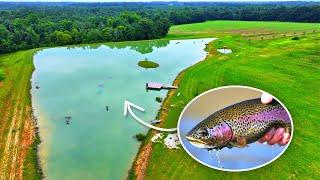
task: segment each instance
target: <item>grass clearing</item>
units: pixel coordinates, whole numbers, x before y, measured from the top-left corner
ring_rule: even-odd
[[[317,151],[319,145],[317,132],[319,127],[317,123],[320,112],[319,108],[320,66],[319,60],[320,54],[320,33],[313,33],[300,36],[298,40],[293,40],[289,37],[248,41],[244,36],[237,34],[224,34],[218,33],[221,42],[217,41],[211,42],[208,47],[209,54],[205,60],[186,70],[178,76],[179,82],[179,89],[166,99],[165,104],[176,105],[167,112],[160,111],[166,114],[163,127],[175,127],[183,107],[193,98],[203,92],[212,88],[227,85],[244,85],[254,87],[268,91],[280,99],[288,107],[294,122],[294,136],[291,144],[284,154],[274,162],[262,168],[248,172],[230,173],[211,169],[202,165],[189,156],[183,149],[177,150],[168,150],[161,144],[153,144],[151,154],[145,174],[145,179],[214,179],[218,178],[231,179],[252,179],[258,177],[277,179],[315,178],[320,176],[318,159],[320,159],[320,155]],[[217,31],[243,26],[231,21],[226,22],[218,21],[199,24],[175,26],[170,30],[169,37],[177,37],[182,38],[185,32],[190,33],[195,30],[193,37],[202,37],[205,33],[209,37],[215,37],[206,31],[213,28]],[[287,28],[288,23],[276,23],[272,29],[277,29],[282,33],[292,33],[292,30],[305,30],[309,27],[315,27],[316,24],[305,25],[301,24],[300,28],[291,29],[293,25]],[[215,50],[224,46],[231,48],[233,53],[226,55],[218,54]],[[262,22],[257,23],[256,26],[251,26],[252,21],[244,24],[250,24],[251,28],[262,27]],[[230,26],[221,28],[215,26],[218,25]],[[266,22],[266,27],[273,23]],[[295,24],[300,27],[300,22]],[[204,28],[203,33],[200,28]]]
[[[215,21],[208,21],[204,23],[186,24],[184,25],[172,26],[166,38],[192,38],[213,37],[211,36],[217,37],[217,35],[226,34],[236,34],[253,38],[261,37],[269,39],[278,37],[300,35],[304,35],[304,33],[311,33],[320,31],[320,25],[317,23],[304,23],[282,22],[278,22],[270,21],[272,22],[254,21],[230,21],[219,20]]]

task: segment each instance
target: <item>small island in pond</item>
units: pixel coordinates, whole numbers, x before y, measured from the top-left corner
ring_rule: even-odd
[[[145,59],[138,62],[138,64],[140,67],[147,68],[155,68],[159,67],[159,64],[155,62],[151,61],[146,58]]]

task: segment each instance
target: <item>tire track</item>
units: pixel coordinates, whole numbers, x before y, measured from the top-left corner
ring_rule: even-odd
[[[8,107],[6,110],[11,113],[7,113],[12,115],[12,117],[10,116],[6,118],[7,120],[11,119],[11,123],[7,137],[4,150],[2,154],[2,158],[0,167],[3,173],[1,174],[0,179],[22,179],[22,173],[16,173],[20,171],[18,171],[19,164],[16,163],[19,158],[18,155],[21,149],[20,144],[21,136],[22,128],[21,124],[23,120],[23,116],[25,107],[21,99],[26,91],[27,84],[23,82],[28,82],[27,77],[27,70],[25,66],[22,70],[18,75],[18,77],[22,76],[17,87],[18,90],[16,94],[13,91],[13,100],[10,102],[15,102],[13,110],[10,110]],[[26,64],[23,62],[22,66]]]
[[[4,151],[2,155],[3,155],[1,163],[1,169],[3,173],[0,178],[2,179],[6,179],[6,176],[8,172],[7,169],[9,157],[11,157],[10,154],[10,153],[15,150],[9,150],[14,147],[12,147],[12,142],[11,142],[13,138],[12,136],[13,132],[13,127],[15,126],[16,120],[16,116],[14,115],[12,119],[11,126],[10,126],[6,141]],[[16,104],[13,113],[16,114],[17,112],[17,108],[18,104]]]
[[[19,129],[15,135],[13,145],[13,147],[16,147],[15,151],[12,151],[12,159],[10,172],[9,177],[9,179],[15,179],[17,175],[20,180],[22,178],[22,174],[16,173],[19,172],[17,168],[20,165],[17,163],[16,162],[19,156],[18,156],[21,149],[21,143],[20,145],[22,130],[20,130],[25,128],[22,128],[21,124],[23,120],[23,116],[25,113],[25,104],[22,102],[20,102],[22,107],[21,108],[20,113],[17,114],[18,121],[16,125],[15,129]],[[27,70],[28,69],[24,68],[25,71],[23,73],[24,77],[22,82],[26,82],[27,80],[26,78]],[[22,83],[23,88],[20,89],[24,90],[21,92],[25,92],[27,89],[27,85]],[[22,93],[19,95],[21,96],[24,94]]]
[[[23,133],[25,128],[26,127],[22,126],[28,123],[23,123],[24,117],[28,117],[29,116],[24,114],[26,114],[26,103],[22,101],[20,102],[21,108],[20,113],[17,114],[18,118],[17,116],[18,121],[16,125],[15,129],[19,129],[18,133],[15,134],[13,145],[16,148],[15,151],[12,151],[12,156],[11,167],[9,177],[9,179],[22,179],[22,175],[23,163],[24,157],[20,157],[21,152],[23,152],[23,147],[21,143],[22,139],[22,133]],[[24,95],[24,92],[28,91],[29,76],[27,75],[29,69],[25,66],[24,65],[23,77],[22,82],[28,82],[26,83],[22,83],[22,93],[20,90],[20,97]],[[25,122],[31,119],[25,118]],[[21,164],[17,163],[19,160]]]

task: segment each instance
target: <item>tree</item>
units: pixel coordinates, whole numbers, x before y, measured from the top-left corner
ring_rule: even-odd
[[[102,32],[97,29],[90,29],[87,34],[87,42],[98,42],[103,40],[103,37]]]
[[[144,40],[152,38],[153,28],[154,30],[153,23],[150,19],[145,18],[141,18],[138,23],[139,27],[138,26],[139,30],[139,37],[142,37],[139,39],[144,39]]]
[[[102,30],[102,34],[103,40],[107,41],[111,41],[112,39],[112,31],[111,33],[112,29],[113,28],[107,27]]]
[[[59,45],[63,45],[72,44],[73,40],[72,41],[72,36],[69,34],[65,32],[61,31],[55,31],[51,36],[52,41],[56,43],[55,44]]]

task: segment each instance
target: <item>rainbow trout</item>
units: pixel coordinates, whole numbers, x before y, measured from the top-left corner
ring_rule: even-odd
[[[234,147],[243,147],[258,140],[269,130],[274,127],[274,128],[283,127],[287,133],[291,133],[291,122],[288,114],[282,105],[275,100],[268,104],[262,104],[260,98],[256,99],[253,99],[240,102],[220,110],[214,113],[198,124],[188,133],[186,137],[189,142],[196,147],[210,149],[221,149],[225,147],[231,148]]]

